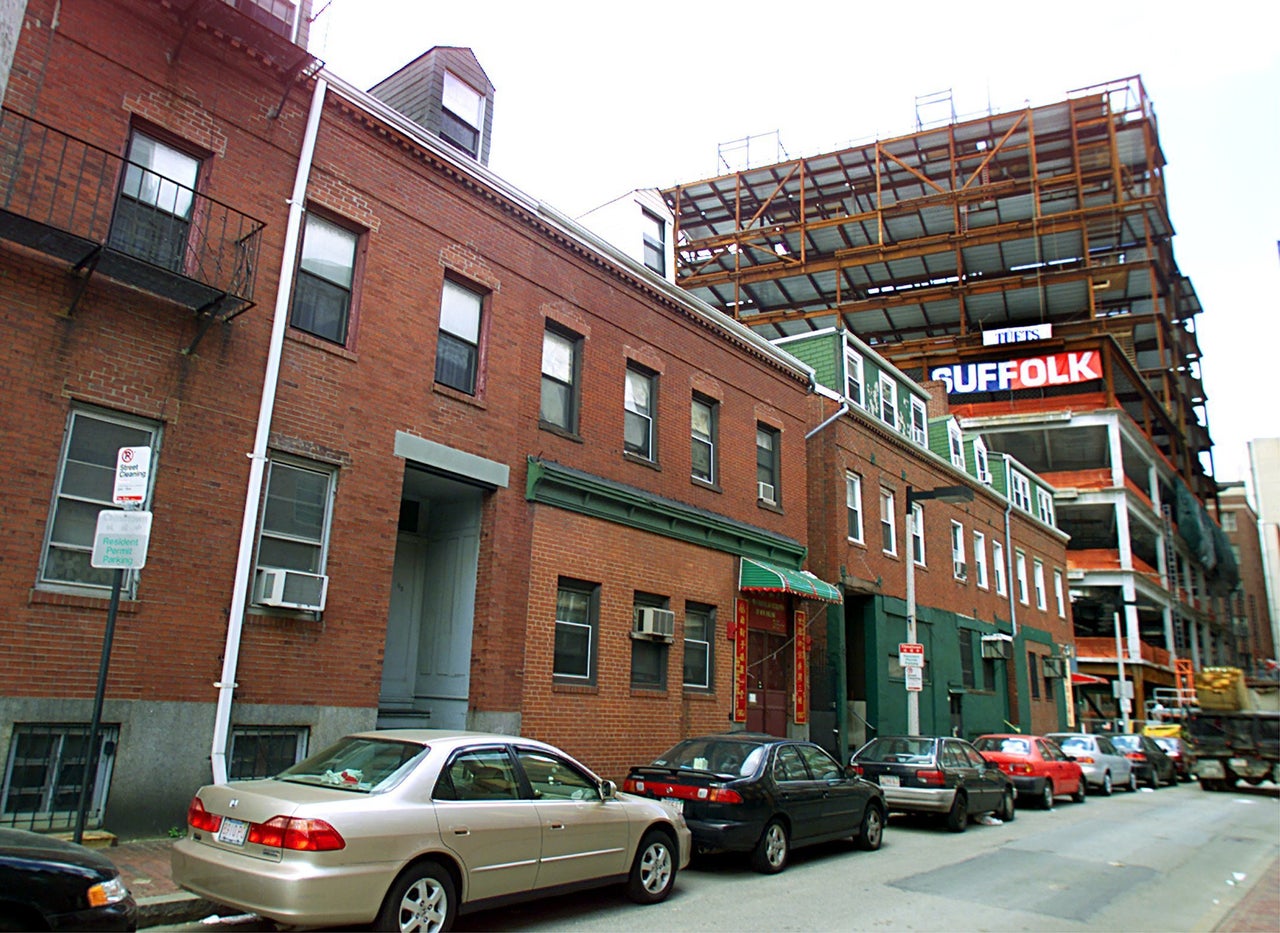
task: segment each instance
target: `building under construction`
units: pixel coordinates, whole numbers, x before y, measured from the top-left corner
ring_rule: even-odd
[[[1155,112],[1139,77],[1073,91],[1059,103],[929,125],[919,119],[913,134],[741,170],[663,191],[675,219],[678,283],[771,339],[832,327],[852,332],[948,402],[968,432],[980,433],[991,450],[1008,452],[1055,486],[1059,526],[1070,533],[1069,573],[1079,673],[1134,680],[1138,711],[1155,701],[1155,687],[1179,687],[1178,670],[1235,660],[1224,598],[1239,577],[1229,545],[1203,505],[1216,494],[1195,324],[1202,307],[1175,260]],[[1097,716],[1121,718],[1106,681],[1095,685]]]

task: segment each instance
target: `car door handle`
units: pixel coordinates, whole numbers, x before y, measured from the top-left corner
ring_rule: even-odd
[[[547,828],[551,830],[562,830],[565,828],[565,824],[561,822],[550,822]]]
[[[452,832],[457,836],[466,836],[470,834],[469,826],[452,826]]]

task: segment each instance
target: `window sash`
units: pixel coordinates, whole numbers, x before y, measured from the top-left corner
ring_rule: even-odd
[[[951,527],[952,533],[952,546],[953,568],[956,572],[956,576],[961,576],[960,570],[960,566],[966,563],[965,544],[963,526],[958,522],[952,521]]]
[[[347,341],[358,235],[314,214],[307,214],[299,263],[296,275],[290,321],[293,327],[341,345]]]
[[[715,448],[716,420],[715,404],[693,399],[691,403],[691,444],[692,476],[706,482],[714,482],[716,465]]]
[[[953,465],[964,471],[966,466],[963,448],[963,439],[959,426],[952,422],[948,422],[948,432],[950,459]]]
[[[594,597],[590,592],[563,586],[558,589],[554,635],[553,676],[572,680],[589,681],[594,678],[594,662],[593,650],[595,622],[593,608]]]
[[[864,536],[862,508],[861,477],[855,474],[846,474],[847,535],[849,539],[863,544]]]
[[[863,361],[859,354],[852,352],[846,352],[846,397],[859,407],[865,408],[865,395]]]
[[[1047,599],[1045,585],[1044,565],[1038,560],[1033,561],[1033,582],[1037,608],[1042,611],[1047,610]]]
[[[975,558],[976,578],[976,584],[981,588],[987,588],[988,584],[986,548],[985,543],[985,535],[979,532],[974,532],[973,539],[973,546]]]
[[[281,459],[272,459],[269,464],[258,543],[257,566],[287,569],[306,573],[323,574],[326,562],[333,484],[333,471],[314,469]]]
[[[653,377],[633,368],[627,368],[625,384],[625,404],[624,449],[628,452],[647,459],[652,459],[654,383]]]
[[[914,503],[912,507],[913,512],[912,519],[912,554],[916,564],[925,566],[924,508],[922,504]]]
[[[880,394],[880,419],[896,429],[899,425],[897,406],[897,384],[893,379],[882,373],[879,378]]]
[[[1000,595],[1007,595],[1007,584],[1006,575],[1007,569],[1003,546],[999,541],[992,541],[992,553],[993,571],[996,587],[996,592]]]
[[[757,452],[757,482],[766,483],[774,487],[774,502],[781,502],[778,475],[778,446],[779,436],[775,430],[758,425],[756,442]]]
[[[690,688],[707,689],[711,688],[712,664],[712,639],[714,635],[714,610],[686,606],[685,614],[684,635],[683,685]]]
[[[896,554],[896,522],[894,498],[893,494],[882,490],[880,496],[881,529],[882,535],[882,550],[888,554]]]
[[[1015,552],[1015,570],[1019,601],[1024,604],[1029,604],[1028,593],[1028,585],[1025,556],[1020,552]]]
[[[1056,606],[1058,615],[1065,618],[1065,604],[1063,575],[1060,570],[1055,569],[1053,572]]]
[[[927,445],[927,410],[924,402],[912,395],[911,400],[911,412],[912,416],[911,433],[913,441],[923,446]]]

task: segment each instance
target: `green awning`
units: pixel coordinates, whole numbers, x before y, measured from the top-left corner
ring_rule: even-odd
[[[792,570],[751,558],[741,557],[739,589],[744,591],[792,593],[802,598],[814,599],[832,603],[842,603],[842,595],[838,588],[821,580],[807,571]]]

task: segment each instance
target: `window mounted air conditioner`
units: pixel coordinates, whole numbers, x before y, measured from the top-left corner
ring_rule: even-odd
[[[953,566],[954,576],[957,578],[963,579],[967,578],[967,563],[963,561],[954,561]]]
[[[666,640],[674,639],[674,622],[675,616],[673,611],[659,608],[644,607],[636,609],[633,624],[633,635]]]
[[[1043,675],[1048,678],[1062,678],[1064,675],[1064,659],[1056,657],[1046,657],[1042,658],[1043,671]]]
[[[328,576],[278,568],[259,568],[257,572],[254,590],[254,602],[266,606],[289,609],[319,611],[324,609],[326,599]]]
[[[1012,636],[1001,634],[982,635],[982,658],[987,659],[1001,659],[1008,660],[1012,658],[1013,652]]]
[[[758,482],[758,499],[769,504],[776,504],[775,491],[774,485],[768,483]]]

